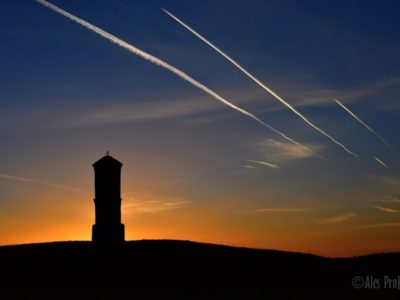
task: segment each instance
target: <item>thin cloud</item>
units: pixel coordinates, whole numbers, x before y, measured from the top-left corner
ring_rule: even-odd
[[[222,105],[215,101],[209,101],[207,95],[200,95],[189,92],[185,95],[177,98],[164,96],[151,97],[147,96],[145,100],[141,100],[141,97],[134,97],[134,102],[129,98],[113,99],[103,98],[99,103],[107,102],[111,104],[105,104],[89,105],[82,103],[72,106],[59,106],[51,108],[36,108],[35,111],[27,112],[18,109],[11,111],[0,113],[0,126],[25,126],[34,127],[39,126],[40,129],[59,129],[112,124],[117,124],[147,122],[169,120],[177,120],[184,124],[206,124],[213,123],[236,117],[239,115],[233,114]],[[229,87],[222,90],[230,97],[238,97],[237,102],[243,105],[249,105],[258,110],[262,107],[258,100],[259,95],[252,90],[245,87]],[[15,114],[19,115],[18,119],[10,117]]]
[[[138,198],[134,198],[126,195],[122,195],[123,200],[122,207],[128,211],[126,212],[145,213],[154,213],[162,211],[169,210],[178,209],[192,202],[180,199],[170,199],[166,198],[160,199],[152,199],[142,200]],[[90,194],[90,192],[86,190],[81,189],[59,184],[46,181],[37,180],[29,178],[16,176],[8,174],[0,173],[0,178],[8,180],[16,181],[25,183],[29,183],[49,187],[73,191],[79,193]]]
[[[313,151],[285,134],[266,123],[253,114],[239,107],[221,96],[201,83],[197,81],[181,70],[154,56],[122,40],[98,27],[84,20],[79,18],[64,10],[44,0],[36,0],[37,2],[59,14],[67,18],[104,38],[109,41],[150,62],[169,71],[185,81],[191,84],[206,93],[226,106],[244,115],[268,129],[279,135],[283,138],[311,152]]]
[[[314,223],[319,224],[336,224],[346,222],[350,220],[354,217],[356,216],[356,214],[351,212],[347,213],[345,213],[335,216],[319,220],[314,221]]]
[[[379,93],[382,98],[382,91],[391,88],[400,88],[400,79],[387,79],[375,82],[369,83],[367,85],[344,90],[331,88],[315,84],[317,83],[311,74],[295,74],[295,77],[288,82],[288,75],[286,74],[284,83],[278,81],[273,84],[285,92],[286,97],[294,99],[294,103],[297,107],[318,106],[325,106],[333,104],[331,100],[334,95],[338,95],[339,98],[347,99],[348,102],[357,102],[361,100],[365,101],[367,99]],[[386,103],[380,103],[378,109],[386,109],[388,105],[389,108],[398,104],[398,102],[393,102],[391,97]],[[280,106],[270,107],[270,111],[273,111],[285,109],[285,107]]]
[[[243,165],[244,168],[251,169],[256,169],[256,167],[252,165]]]
[[[260,165],[275,169],[280,168],[278,165],[271,163],[263,161],[258,160],[254,160],[248,159],[245,161]]]
[[[113,104],[112,106],[100,108],[96,110],[87,112],[78,117],[79,119],[74,122],[69,120],[67,121],[75,126],[94,125],[98,125],[114,123],[121,123],[138,122],[177,118],[182,117],[188,117],[218,110],[220,107],[214,103],[210,102],[205,102],[200,98],[194,98],[192,99],[182,99],[166,101],[155,101],[142,103],[127,103]]]
[[[384,199],[381,200],[384,200],[389,203],[400,203],[400,198],[391,196],[385,196]]]
[[[362,120],[346,106],[341,102],[337,99],[333,98],[334,101],[349,114],[356,120],[361,124],[374,135],[383,143],[388,147],[391,149],[393,149],[392,145],[391,145],[380,135],[373,129]],[[380,160],[375,157],[376,160],[380,161]],[[386,166],[385,164],[382,165]]]
[[[238,114],[232,114],[226,107],[215,101],[209,99],[207,95],[198,94],[197,91],[186,91],[183,95],[177,96],[170,96],[174,93],[169,92],[165,95],[159,96],[133,97],[133,99],[125,96],[111,99],[107,96],[101,97],[98,102],[89,105],[84,102],[80,102],[75,105],[59,105],[51,107],[47,107],[38,106],[28,112],[18,108],[6,111],[0,111],[0,126],[30,126],[48,129],[69,128],[110,124],[136,122],[145,122],[163,120],[180,119],[181,122],[190,123],[209,123],[216,122],[230,118],[238,117]],[[239,104],[249,106],[258,111],[262,107],[258,100],[258,94],[246,87],[240,87],[234,86],[223,88],[222,92],[230,98],[236,97]],[[14,149],[2,148],[0,151],[10,151]],[[11,116],[18,115],[17,119]]]
[[[305,212],[311,210],[308,208],[293,208],[287,207],[285,208],[261,208],[256,210],[256,212],[269,212],[286,213],[298,213]]]
[[[260,154],[263,155],[270,160],[272,160],[275,162],[283,162],[293,160],[304,159],[312,157],[310,153],[299,147],[290,143],[277,141],[272,139],[263,139],[255,143],[255,147]],[[308,147],[312,149],[316,153],[320,153],[323,148],[323,145],[308,145]]]
[[[379,206],[374,206],[372,207],[383,212],[390,213],[398,213],[398,210],[396,209],[390,208]]]
[[[400,227],[400,222],[396,222],[392,223],[382,223],[372,224],[364,226],[364,227],[371,228],[383,228],[396,227]]]
[[[375,179],[377,180],[383,184],[390,186],[400,186],[400,177],[383,177],[369,176],[373,179]]]
[[[372,199],[368,200],[371,202],[373,202],[387,203],[394,204],[400,204],[400,198],[398,198],[391,196],[383,196],[378,198]]]
[[[293,106],[271,89],[255,77],[254,75],[249,72],[237,62],[216,46],[188,25],[168,11],[162,8],[164,12],[177,22],[192,33],[201,40],[217,52],[230,62],[248,77],[252,80],[276,99],[290,110],[299,117],[308,125],[326,137],[334,143],[340,147],[346,152],[351,155],[358,157],[358,155],[349,149],[342,143],[337,140],[332,136],[317,126],[313,123]]]
[[[358,99],[365,99],[365,97],[377,94],[381,94],[379,95],[382,96],[382,91],[389,88],[396,88],[400,86],[400,78],[389,78],[382,80],[378,81],[368,84],[357,89],[342,92],[341,94],[343,94],[343,98],[355,100]]]
[[[171,210],[179,209],[189,204],[192,201],[188,201],[180,199],[170,199],[166,198],[156,199],[152,199],[142,200],[144,199],[129,197],[129,196],[124,198],[125,200],[122,204],[122,208],[128,213],[156,213],[164,211]]]
[[[89,192],[85,190],[68,186],[60,184],[44,181],[28,178],[16,176],[8,174],[0,173],[0,178],[10,180],[21,182],[28,183],[36,184],[44,186],[56,188],[68,190],[76,192],[88,194]]]

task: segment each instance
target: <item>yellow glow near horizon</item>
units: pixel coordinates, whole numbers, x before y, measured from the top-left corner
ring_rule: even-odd
[[[123,223],[125,224],[126,240],[157,239],[177,239],[255,248],[274,249],[312,253],[330,257],[359,255],[376,252],[400,251],[400,243],[392,238],[392,230],[365,227],[361,221],[350,224],[346,222],[335,224],[318,224],[311,222],[306,222],[307,218],[316,219],[320,214],[313,212],[305,212],[310,216],[303,219],[303,212],[294,211],[273,213],[269,212],[232,212],[228,206],[192,205],[188,203],[178,207],[173,207],[169,209],[162,207],[152,210],[136,210],[137,206],[126,207],[123,211]],[[71,201],[68,196],[56,200],[39,198],[33,199],[29,202],[36,204],[14,212],[13,216],[4,216],[0,217],[1,238],[0,245],[75,240],[91,240],[91,227],[94,222],[94,208],[92,199],[74,195],[75,199]],[[157,205],[157,200],[152,200],[151,205]],[[292,217],[287,218],[288,214]],[[159,202],[163,201],[162,197]]]
[[[400,241],[396,239],[398,226],[381,226],[381,224],[397,224],[395,213],[386,213],[364,205],[365,211],[326,206],[327,199],[322,198],[317,201],[293,202],[291,206],[277,206],[281,203],[273,200],[282,198],[282,190],[277,187],[268,189],[268,198],[262,190],[243,190],[241,195],[224,187],[224,196],[212,191],[201,192],[201,183],[167,178],[180,178],[177,166],[157,172],[157,166],[135,164],[136,172],[123,172],[122,183],[122,221],[125,225],[126,240],[156,239],[177,239],[237,246],[305,252],[328,256],[350,256],[377,252],[400,251]],[[93,183],[86,178],[93,174],[89,167],[86,173],[72,170],[81,176],[77,180],[87,184],[82,187],[87,193],[63,188],[59,186],[34,184],[29,182],[3,181],[12,192],[9,200],[4,194],[5,203],[9,203],[9,208],[0,211],[0,245],[73,240],[91,240],[91,231],[94,220]],[[137,177],[131,174],[141,174],[147,168],[153,168],[152,172]],[[73,175],[65,173],[61,176],[75,179]]]

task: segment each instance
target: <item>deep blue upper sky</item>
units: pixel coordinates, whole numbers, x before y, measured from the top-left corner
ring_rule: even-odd
[[[65,9],[168,61],[177,64],[197,77],[210,79],[210,70],[197,67],[203,65],[207,55],[210,66],[217,65],[229,69],[229,65],[194,37],[166,16],[158,7],[165,7],[191,24],[257,74],[292,73],[303,73],[312,77],[319,83],[335,88],[352,88],[399,76],[398,59],[400,22],[397,14],[400,4],[396,1],[334,1],[215,1],[144,1],[108,1],[86,1],[53,1]],[[151,73],[151,67],[135,58],[126,58],[129,54],[125,53],[92,34],[40,6],[34,1],[2,1],[1,6],[1,35],[3,40],[1,62],[2,68],[1,83],[8,87],[7,92],[13,92],[9,87],[36,86],[39,81],[74,79],[78,80],[77,65],[83,66],[78,70],[82,79],[86,80],[106,71],[124,77],[126,72],[132,75],[130,63],[135,65],[137,71],[132,79],[143,78],[143,82],[147,83],[146,74]],[[112,79],[108,72],[104,76],[110,82],[118,81],[125,87],[120,78]],[[225,76],[211,79],[225,82]],[[235,73],[226,76],[237,78]],[[26,88],[19,92],[30,93]],[[55,63],[59,68],[54,70]]]
[[[397,125],[399,120],[398,96],[400,72],[398,55],[400,48],[400,21],[397,14],[400,4],[395,1],[318,1],[207,1],[147,1],[143,3],[135,1],[108,1],[54,1],[53,3],[180,68],[211,88],[267,120],[273,125],[283,130],[291,122],[302,124],[291,112],[278,110],[283,107],[220,56],[163,13],[160,6],[169,9],[222,48],[291,103],[299,106],[306,115],[358,151],[368,151],[373,147],[374,153],[379,154],[382,145],[332,102],[332,97],[338,97],[353,108],[363,119],[395,145],[398,141]],[[85,127],[88,115],[110,109],[121,110],[133,104],[154,103],[161,106],[170,99],[204,98],[205,107],[199,113],[215,110],[235,119],[226,122],[250,123],[239,115],[228,111],[201,92],[167,72],[114,45],[33,1],[2,1],[0,12],[1,57],[0,90],[1,114],[4,125],[3,140],[11,146],[32,130]],[[340,150],[304,124],[291,134],[304,142],[323,142],[329,149],[341,156]]]

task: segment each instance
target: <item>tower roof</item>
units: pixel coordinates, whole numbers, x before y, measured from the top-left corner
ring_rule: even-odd
[[[122,163],[108,154],[107,155],[103,157],[97,161],[93,164],[94,167],[101,166],[120,166],[121,168],[122,164]]]

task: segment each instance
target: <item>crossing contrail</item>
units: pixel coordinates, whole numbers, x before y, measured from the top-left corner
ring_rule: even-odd
[[[392,145],[391,145],[382,137],[374,130],[369,126],[362,120],[356,115],[347,107],[337,99],[335,98],[333,98],[334,101],[348,113],[355,119],[360,123],[367,129],[372,133],[382,142],[387,146],[392,149],[393,149]]]
[[[156,65],[166,69],[173,73],[179,77],[195,86],[232,109],[254,120],[265,127],[271,130],[285,139],[295,144],[319,157],[320,156],[307,147],[289,137],[282,132],[274,128],[251,113],[237,106],[207,87],[177,68],[158,58],[146,52],[141,50],[111,34],[92,24],[84,20],[79,18],[64,10],[44,0],[36,0],[36,1],[54,11],[90,30],[117,45],[142,58]]]
[[[382,160],[375,156],[374,159],[381,165],[387,169],[389,169],[389,168],[386,163],[385,164]]]
[[[277,168],[281,168],[278,165],[270,163],[264,161],[254,160],[247,159],[247,162],[255,163],[256,164],[265,166],[276,169]]]
[[[349,154],[358,157],[358,155],[350,150],[343,144],[327,133],[314,124],[294,107],[282,98],[271,89],[264,84],[253,75],[250,73],[238,63],[224,52],[212,43],[181,20],[165,9],[161,8],[164,12],[188,30],[212,48],[220,54],[229,61],[241,71],[256,83],[288,108],[298,116],[311,127],[328,138],[333,142],[339,146]]]

